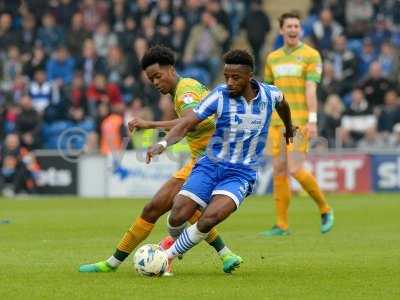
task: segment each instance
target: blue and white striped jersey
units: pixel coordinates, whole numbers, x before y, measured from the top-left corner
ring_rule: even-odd
[[[215,88],[194,110],[198,119],[203,120],[214,114],[216,115],[216,129],[207,147],[207,155],[210,159],[214,159],[226,162],[248,166],[256,166],[262,157],[267,137],[272,113],[276,103],[282,101],[283,95],[281,91],[274,86],[252,80],[252,85],[258,89],[257,95],[249,104],[243,96],[234,98],[230,97],[229,92],[226,85],[221,85]]]

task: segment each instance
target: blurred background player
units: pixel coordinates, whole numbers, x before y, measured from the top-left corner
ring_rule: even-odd
[[[265,67],[265,82],[275,85],[283,91],[285,98],[289,104],[292,112],[293,124],[299,128],[293,145],[287,145],[283,142],[282,133],[284,129],[276,113],[273,115],[269,135],[270,139],[268,150],[272,155],[273,171],[273,192],[276,205],[277,220],[272,229],[262,234],[269,236],[280,236],[289,234],[288,211],[291,195],[289,176],[293,176],[301,185],[304,190],[309,194],[318,206],[321,214],[321,232],[325,233],[331,230],[334,222],[333,213],[324,196],[314,176],[303,167],[308,149],[308,140],[317,136],[317,101],[316,90],[317,84],[320,80],[322,71],[321,58],[318,51],[299,41],[302,33],[299,14],[294,13],[284,13],[279,20],[280,31],[284,40],[284,46],[274,51],[268,55]]]
[[[172,207],[173,200],[189,175],[198,157],[203,155],[209,140],[215,129],[215,118],[211,117],[206,119],[187,135],[187,139],[191,152],[191,160],[174,174],[160,189],[153,198],[143,209],[141,216],[134,221],[119,243],[115,252],[108,260],[80,266],[80,272],[107,272],[114,271],[129,255],[150,233],[158,219]],[[179,118],[186,116],[209,92],[207,88],[196,80],[189,78],[182,78],[177,75],[174,65],[175,61],[173,52],[168,48],[161,46],[154,46],[148,50],[142,59],[142,68],[153,85],[164,95],[168,94],[172,96],[176,113]],[[214,227],[205,240],[218,251],[225,268],[227,263],[241,264],[242,259],[230,251],[219,236]],[[170,129],[178,123],[179,119],[167,121],[148,121],[135,117],[128,125],[131,132],[137,128],[153,128]],[[173,240],[167,238],[161,243],[162,247],[167,248],[172,244]],[[196,211],[188,222],[194,223],[200,216],[200,211]]]
[[[176,197],[173,206],[168,222],[169,228],[181,228],[181,233],[176,241],[167,252],[169,259],[182,255],[207,236],[213,227],[223,221],[239,208],[246,197],[252,193],[261,156],[264,150],[273,110],[276,109],[283,121],[286,129],[285,137],[286,143],[293,142],[293,131],[289,106],[283,99],[283,94],[274,86],[261,83],[253,79],[254,61],[250,54],[243,50],[232,50],[224,55],[224,75],[226,84],[216,87],[194,110],[190,112],[169,132],[164,140],[149,148],[147,155],[147,163],[155,155],[162,153],[168,146],[177,142],[185,137],[194,128],[210,117],[216,115],[216,129],[211,139],[205,155],[198,160],[190,176]],[[204,208],[204,212],[196,223],[186,229],[182,227],[199,207]],[[239,265],[232,261],[228,268],[224,268],[224,272],[230,273]]]

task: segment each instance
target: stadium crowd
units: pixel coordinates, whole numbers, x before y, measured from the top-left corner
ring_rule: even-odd
[[[0,124],[1,148],[0,159],[3,181],[25,190],[34,190],[34,171],[38,168],[31,151],[38,149],[83,149],[87,152],[107,153],[121,148],[127,122],[133,115],[148,119],[171,119],[174,115],[173,106],[169,97],[161,96],[150,84],[140,68],[140,60],[147,48],[155,44],[164,44],[176,51],[177,67],[181,76],[193,77],[211,87],[220,79],[221,56],[242,32],[255,57],[258,77],[262,78],[265,49],[281,47],[282,38],[277,34],[272,46],[265,44],[273,22],[264,7],[263,1],[237,0],[233,1],[221,0],[79,0],[40,0],[4,1],[0,3]],[[323,57],[323,77],[318,89],[319,107],[319,127],[322,146],[373,149],[400,148],[400,99],[399,94],[400,0],[313,0],[308,16],[304,18],[304,40],[318,49]],[[129,146],[138,147],[138,143]]]

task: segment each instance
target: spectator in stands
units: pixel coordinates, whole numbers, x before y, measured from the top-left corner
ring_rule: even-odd
[[[11,92],[14,82],[18,75],[22,73],[22,65],[20,51],[18,47],[12,44],[8,49],[6,60],[4,61],[2,70],[1,79],[1,89],[7,93]]]
[[[108,76],[108,82],[117,84],[121,87],[123,86],[123,82],[126,77],[130,75],[130,67],[126,58],[124,54],[119,46],[112,46],[108,48],[106,64],[106,73]]]
[[[83,75],[80,71],[76,71],[78,72],[75,72],[73,80],[70,88],[65,89],[65,96],[68,101],[69,101],[69,105],[67,106],[82,108],[86,116],[89,112],[89,111],[86,94],[86,90]]]
[[[42,69],[43,71],[46,67],[47,63],[47,58],[43,48],[39,45],[35,46],[32,52],[32,57],[29,61],[24,64],[23,69],[23,73],[29,77],[31,80],[34,76],[34,74],[37,69]]]
[[[51,81],[55,81],[59,87],[60,86],[69,85],[72,81],[75,65],[75,60],[70,55],[68,49],[64,46],[60,46],[55,52],[53,56],[47,63],[46,68],[48,79]]]
[[[31,82],[29,86],[29,95],[32,100],[32,105],[35,110],[40,113],[43,113],[47,106],[49,106],[52,101],[53,89],[55,88],[50,81],[47,80],[47,76],[45,70],[37,69],[34,74],[34,78]]]
[[[362,84],[362,88],[368,101],[370,106],[373,107],[383,105],[384,101],[384,97],[386,92],[391,89],[395,89],[395,84],[382,76],[381,65],[376,61],[371,64],[368,76]]]
[[[343,30],[342,26],[335,21],[332,14],[331,10],[325,7],[321,12],[317,21],[313,24],[312,31],[312,37],[314,44],[319,51],[323,54],[327,52],[328,50],[332,48],[332,44],[333,40],[337,38],[341,34]]]
[[[363,44],[362,48],[361,53],[359,53],[357,58],[358,66],[357,72],[358,76],[357,75],[358,79],[364,79],[367,74],[370,67],[370,64],[377,59],[377,56],[374,47],[370,38],[366,38],[363,40]]]
[[[127,131],[126,127],[124,123],[124,113],[125,107],[123,102],[120,102],[112,107],[112,113],[103,120],[101,124],[100,147],[101,153],[105,155],[122,151],[124,146],[123,137],[127,136]]]
[[[343,35],[338,35],[334,40],[333,46],[333,50],[327,52],[326,59],[332,63],[333,69],[333,75],[336,82],[340,82],[341,89],[336,92],[343,96],[343,95],[351,91],[356,79],[357,65],[357,60],[353,52],[347,49],[347,38]]]
[[[2,52],[6,50],[9,46],[18,44],[18,35],[14,32],[13,32],[11,28],[12,24],[12,18],[11,14],[7,13],[3,13],[0,17],[0,52]]]
[[[399,54],[396,54],[396,51],[392,44],[388,42],[384,42],[381,47],[380,56],[379,54],[378,61],[381,66],[382,76],[386,78],[391,81],[395,81],[400,74],[400,63]]]
[[[344,113],[342,118],[341,127],[341,138],[343,146],[348,147],[354,147],[359,140],[363,138],[366,131],[371,128],[375,128],[377,120],[373,113],[372,108],[368,103],[364,96],[363,89],[356,88],[352,93],[351,105]]]
[[[18,33],[18,44],[22,53],[29,53],[33,47],[36,39],[36,22],[35,18],[32,14],[28,14],[23,17],[22,22],[22,27]]]
[[[124,31],[125,24],[125,20],[128,15],[128,6],[125,0],[114,0],[111,8],[110,21],[112,31],[118,34]]]
[[[174,16],[174,14],[171,9],[171,5],[170,0],[161,0],[157,2],[157,6],[153,9],[152,14],[153,18],[155,21],[155,25],[157,29],[158,33],[161,37],[161,40],[166,41],[168,41],[171,37],[171,32]]]
[[[343,95],[343,82],[341,82],[335,79],[334,74],[334,68],[332,64],[328,61],[323,62],[323,70],[321,83],[319,84],[317,88],[317,92],[318,100],[324,104],[327,98],[330,94],[336,94]]]
[[[357,143],[357,148],[361,149],[365,151],[375,151],[384,149],[387,147],[385,142],[383,138],[377,132],[375,127],[373,127],[366,130],[364,135],[362,139]]]
[[[136,24],[142,24],[142,19],[145,17],[150,15],[151,13],[151,8],[150,1],[148,0],[139,0],[135,3],[133,4],[131,10],[136,22]]]
[[[2,181],[4,187],[2,193],[8,196],[11,196],[17,193],[26,192],[31,193],[35,191],[36,186],[32,170],[33,172],[34,159],[32,155],[29,155],[25,149],[21,148],[18,135],[14,134],[9,134],[6,138],[1,150],[0,162],[1,168],[1,173],[0,180]]]
[[[232,35],[231,26],[228,14],[226,12],[222,7],[221,0],[210,0],[205,2],[205,11],[209,12],[210,14],[216,18],[218,24],[222,25],[227,32],[228,32],[228,36],[224,43],[222,44],[222,48],[223,52],[225,52],[229,50],[230,45],[232,41]]]
[[[201,6],[201,2],[197,0],[189,0],[185,1],[185,8],[183,9],[184,17],[185,21],[186,19],[187,26],[189,30],[190,31],[192,27],[193,27],[201,21],[201,13],[202,9]]]
[[[320,121],[319,128],[321,136],[327,139],[329,148],[335,147],[336,143],[337,130],[341,125],[341,121],[344,110],[344,106],[339,96],[335,94],[330,94],[326,100],[321,118],[319,118]]]
[[[184,56],[184,63],[188,66],[202,68],[208,72],[211,77],[212,82],[218,74],[221,57],[221,47],[228,37],[228,31],[220,24],[218,24],[216,18],[208,12],[203,12],[201,23],[193,27],[190,33]]]
[[[128,16],[125,20],[124,31],[117,33],[118,43],[123,49],[126,53],[132,50],[132,46],[139,37],[139,34],[136,22],[132,16]]]
[[[150,16],[146,16],[142,18],[140,34],[150,43],[153,44],[168,44],[169,35],[163,35],[158,32],[155,25],[154,19]]]
[[[176,64],[178,68],[182,68],[182,62],[183,56],[189,33],[187,28],[185,19],[181,16],[176,16],[173,21],[172,28],[171,39],[169,43],[169,46],[175,51],[177,56],[177,60]]]
[[[53,9],[53,12],[56,18],[58,24],[63,25],[66,29],[70,26],[73,16],[77,9],[77,1],[71,0],[59,0],[59,1]]]
[[[72,149],[76,150],[80,150],[84,149],[87,141],[87,137],[90,135],[95,134],[95,123],[91,118],[85,117],[85,114],[83,108],[75,106],[76,107],[72,106],[69,110],[68,116],[71,123],[70,126],[76,129],[74,132],[74,139],[71,139],[71,144],[69,145]],[[90,139],[93,140],[93,138]]]
[[[149,107],[153,111],[155,120],[160,120],[161,114],[158,103],[160,98],[160,94],[156,88],[151,84],[144,71],[142,71],[138,80],[133,84],[132,88],[132,92],[133,98],[138,98],[142,99],[145,106]]]
[[[94,31],[102,20],[107,19],[107,12],[108,6],[106,2],[102,0],[83,0],[83,2],[81,5],[81,11],[83,15],[84,21],[84,25],[87,31],[92,32]]]
[[[249,43],[253,53],[255,60],[255,68],[256,72],[261,72],[261,51],[265,43],[267,36],[270,31],[271,27],[269,16],[263,11],[262,6],[262,1],[253,1],[251,4],[251,8],[249,14],[246,15],[240,27],[246,32],[247,39]]]
[[[141,76],[141,72],[142,72],[140,64],[141,59],[148,48],[148,43],[146,39],[142,37],[138,37],[131,46],[130,52],[133,52],[128,55],[130,70],[130,71],[135,81]],[[130,86],[132,86],[133,82],[132,82]]]
[[[117,35],[112,32],[110,32],[109,25],[106,21],[102,21],[96,28],[95,32],[94,30],[93,38],[97,54],[102,57],[106,57],[108,50],[109,47],[117,45],[118,40],[117,39]]]
[[[400,123],[397,123],[393,128],[393,134],[389,137],[389,141],[388,143],[389,147],[390,147],[394,149],[400,150]]]
[[[390,90],[386,92],[385,97],[384,106],[383,106],[378,118],[378,131],[386,135],[392,132],[393,128],[396,123],[400,123],[400,99],[396,90]]]
[[[89,112],[91,116],[95,116],[97,108],[100,102],[108,103],[112,107],[122,102],[122,97],[120,89],[117,85],[112,83],[108,83],[105,74],[99,73],[95,75],[93,82],[89,86],[86,92],[87,97],[89,106]]]
[[[82,72],[84,79],[85,84],[87,85],[91,83],[94,77],[94,74],[101,73],[106,73],[106,63],[104,58],[97,55],[97,54],[94,42],[92,39],[86,39],[83,44],[82,57],[78,60],[77,69]]]
[[[353,38],[363,38],[369,30],[370,24],[373,14],[373,9],[372,4],[370,0],[347,0],[345,9],[346,17],[346,23],[347,27],[346,28],[347,36]]]
[[[90,33],[85,29],[84,25],[84,21],[83,14],[79,12],[78,12],[73,15],[71,24],[68,31],[67,30],[66,39],[66,43],[70,52],[72,56],[76,57],[80,55],[82,50],[82,46],[84,45],[83,41],[84,41],[90,37]]]
[[[319,15],[321,11],[325,8],[329,8],[331,11],[335,20],[342,26],[345,26],[346,21],[345,18],[345,1],[347,0],[312,0],[312,5],[309,11],[310,15]]]
[[[379,49],[384,42],[386,41],[390,41],[392,34],[389,28],[388,27],[388,23],[384,16],[380,15],[377,20],[376,19],[375,25],[369,35],[376,49]]]
[[[64,43],[64,32],[63,28],[58,26],[53,15],[47,12],[42,18],[42,27],[39,28],[37,37],[38,41],[43,47],[46,53],[49,54],[62,44]]]
[[[39,137],[41,128],[40,123],[41,119],[37,111],[34,109],[31,98],[27,94],[21,97],[20,104],[21,110],[16,120],[16,132],[19,134],[22,146],[30,151],[36,149],[40,149],[40,142]]]

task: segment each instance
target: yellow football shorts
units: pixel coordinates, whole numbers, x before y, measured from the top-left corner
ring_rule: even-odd
[[[177,179],[180,179],[186,181],[186,180],[189,176],[196,162],[196,160],[195,158],[191,158],[184,166],[173,174],[173,177]]]
[[[275,156],[279,155],[283,151],[291,152],[298,151],[298,152],[307,153],[309,148],[309,141],[307,127],[305,126],[299,126],[299,127],[294,138],[293,144],[286,145],[284,134],[283,136],[285,130],[284,126],[270,126],[269,130],[266,149],[266,155],[270,155]]]

